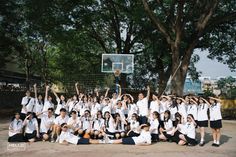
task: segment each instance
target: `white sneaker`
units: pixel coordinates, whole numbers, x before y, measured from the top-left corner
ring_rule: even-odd
[[[110,140],[108,136],[107,135],[106,133],[104,136],[104,139],[105,143],[109,143]]]
[[[59,137],[57,137],[56,142],[57,143],[59,143]]]

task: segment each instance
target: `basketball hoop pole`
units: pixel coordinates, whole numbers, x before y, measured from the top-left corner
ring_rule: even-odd
[[[118,95],[119,91],[119,85],[118,87],[119,81],[119,77],[121,73],[121,70],[117,69],[114,71],[115,80],[116,86],[116,92]]]

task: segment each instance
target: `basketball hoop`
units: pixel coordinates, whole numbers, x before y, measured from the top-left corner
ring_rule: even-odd
[[[114,72],[115,77],[119,77],[121,73],[121,70],[120,69],[116,69]]]

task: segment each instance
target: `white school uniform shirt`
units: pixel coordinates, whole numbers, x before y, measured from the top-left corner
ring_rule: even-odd
[[[35,100],[35,113],[37,114],[42,112],[43,108],[44,104],[43,106],[43,101],[41,100],[40,102],[36,97]]]
[[[159,113],[159,103],[156,101],[151,101],[150,106],[151,115],[154,111],[155,111]]]
[[[186,131],[186,135],[190,138],[195,139],[196,134],[196,130],[195,126],[193,122],[188,122],[184,124],[184,125]]]
[[[151,131],[151,134],[158,134],[158,127],[159,127],[159,122],[158,119],[153,119],[153,120],[150,120],[150,129],[149,129]],[[152,131],[151,130],[152,130]]]
[[[74,128],[69,130],[71,131],[69,132],[74,132],[74,130],[72,129],[76,128],[80,128],[82,124],[81,123],[80,118],[76,117],[74,120],[73,117],[70,117],[68,120],[67,124],[72,126]]]
[[[107,127],[106,121],[104,121],[104,125],[107,130],[112,133],[116,132],[115,131],[115,126],[114,121],[111,117],[108,122],[109,127],[108,125]]]
[[[64,132],[66,131],[62,131],[59,137],[59,143],[63,143],[63,141],[67,141],[69,143],[77,145],[78,141],[80,138],[79,137],[74,135],[68,130],[69,131]]]
[[[178,111],[183,117],[185,122],[187,119],[187,114],[186,107],[185,103],[182,102],[181,104],[178,104]]]
[[[208,121],[208,113],[207,115],[208,108],[208,104],[204,103],[203,104],[199,104],[198,107],[198,112],[196,113],[198,113],[197,117],[198,121]]]
[[[159,111],[160,115],[160,118],[162,122],[164,119],[164,113],[168,108],[168,106],[169,102],[167,101],[160,101]]]
[[[148,116],[148,100],[146,97],[141,100],[138,100],[137,103],[137,105],[140,117],[141,116]]]
[[[136,145],[141,144],[151,144],[151,135],[149,131],[142,130],[139,136],[137,137],[133,137],[131,138],[135,141],[134,142]]]
[[[32,112],[32,110],[35,104],[34,99],[35,98],[25,96],[24,98],[23,96],[21,103],[22,107],[21,112],[22,113],[26,114],[28,112]],[[25,106],[26,110],[25,110],[23,106]]]
[[[181,133],[186,135],[187,133],[187,132],[186,128],[184,124],[178,124],[177,127],[179,132],[181,132]]]
[[[125,125],[123,121],[121,121],[121,123],[116,126],[115,127],[115,132],[120,132],[125,131],[125,127],[124,129]]]
[[[191,104],[187,106],[187,114],[192,114],[194,118],[194,120],[198,120],[197,117],[198,119],[197,115],[198,114],[197,111],[198,113],[197,105],[196,104]]]
[[[169,106],[169,110],[171,114],[171,120],[173,121],[177,120],[175,119],[175,115],[178,111],[178,110],[177,106]]]
[[[15,118],[10,124],[9,128],[9,132],[8,133],[9,137],[11,137],[15,135],[15,134],[22,133],[23,123],[24,122],[20,119],[18,120]]]
[[[50,118],[48,115],[49,114],[43,114],[39,116],[41,117],[40,129],[40,133],[47,133],[50,128],[53,123],[54,125],[54,123],[55,118],[53,114]]]
[[[81,117],[82,129],[84,130],[88,129],[92,129],[92,122],[91,117]]]
[[[32,131],[35,131],[38,127],[38,123],[36,118],[32,118],[31,120],[26,120],[26,123],[24,124],[25,126],[25,133],[29,133],[30,134],[34,132]]]
[[[117,99],[112,98],[111,100],[110,98],[111,106],[111,114],[115,114],[115,109],[114,108],[117,104],[118,100],[120,100],[120,98],[115,98]]]
[[[54,124],[59,125],[64,124],[62,123],[67,123],[69,119],[69,117],[70,116],[66,115],[65,116],[63,119],[61,115],[60,115],[56,117],[54,121]]]
[[[219,103],[217,103],[213,105],[210,105],[209,110],[210,108],[210,121],[222,120],[220,119],[222,119],[221,110],[221,104]]]
[[[47,100],[46,101],[45,99],[44,104],[42,112],[44,112],[48,111],[48,108],[53,108],[54,110],[54,104],[51,102]]]
[[[101,110],[101,105],[100,104],[96,102],[97,103],[93,103],[91,107],[91,113],[92,117],[96,117],[97,112]]]
[[[90,103],[88,102],[84,102],[86,103],[81,103],[80,108],[80,115],[84,115],[84,112],[87,110],[91,111],[90,110]]]
[[[137,105],[133,103],[134,104],[128,104],[127,108],[128,106],[128,117],[131,117],[133,114],[134,113],[138,114],[136,113],[138,113],[138,109]]]
[[[63,101],[62,103],[61,100],[58,98],[56,99],[57,103],[57,108],[56,106],[55,114],[59,115],[60,114],[60,110],[61,108],[65,108],[66,110],[66,103]]]
[[[109,105],[104,105],[102,109],[102,113],[104,116],[105,112],[107,112],[111,113],[111,104],[107,104]]]
[[[140,132],[139,131],[139,127],[140,125],[138,121],[130,120],[130,130],[134,131],[134,132],[139,134]]]
[[[95,119],[94,122],[93,126],[93,130],[98,130],[99,131],[103,128],[104,124],[104,119],[102,118],[98,119]]]
[[[75,110],[77,104],[79,104],[79,101],[75,100],[77,101],[70,101],[68,104],[69,108],[68,111],[71,112],[71,111]]]
[[[116,106],[115,113],[119,113],[121,118],[124,120],[125,120],[125,111],[124,107],[118,108]]]
[[[172,127],[173,129],[173,123],[171,119],[169,119],[166,123],[164,120],[164,128],[169,131],[165,132],[168,134],[171,134],[173,130]]]

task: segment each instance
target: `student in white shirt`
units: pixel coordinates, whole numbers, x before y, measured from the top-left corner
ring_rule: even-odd
[[[210,126],[212,130],[213,139],[213,143],[212,146],[219,147],[220,145],[220,140],[221,134],[220,130],[222,127],[222,122],[221,107],[221,103],[220,105],[221,100],[216,98],[210,97],[209,96],[210,107],[209,105],[210,115]]]
[[[90,138],[90,134],[92,130],[92,123],[93,123],[91,115],[89,110],[85,110],[84,113],[84,115],[80,117],[81,123],[81,129],[79,129],[79,135],[82,137],[86,138]]]
[[[20,113],[16,112],[18,113],[15,113],[15,116],[11,122],[9,126],[9,131],[8,136],[9,134],[8,142],[25,142],[27,141],[24,136],[23,133],[23,122],[20,118]]]
[[[159,110],[161,123],[163,123],[164,119],[164,114],[167,109],[168,111],[169,100],[168,102],[168,97],[163,95],[162,94],[161,98]]]
[[[164,127],[162,127],[160,128],[160,132],[159,139],[166,141],[167,140],[172,138],[172,130],[174,129],[173,127],[173,123],[170,118],[171,118],[171,114],[169,110],[166,110],[164,114]]]
[[[178,108],[178,113],[180,113],[185,123],[187,121],[187,117],[186,104],[185,106],[186,103],[184,99],[180,97],[177,97],[176,101]]]
[[[175,98],[172,98],[170,105],[169,104],[168,110],[169,110],[171,114],[171,118],[170,118],[172,121],[174,125],[176,118],[175,120],[175,115],[178,111],[178,105]]]
[[[36,118],[34,118],[34,116],[32,112],[28,112],[26,117],[23,123],[23,124],[25,127],[25,135],[26,139],[30,142],[35,142],[36,140],[36,139],[40,138],[38,123]]]
[[[127,108],[126,103],[119,101],[117,101],[117,103],[115,107],[114,106],[115,114],[118,113],[119,113],[120,117],[124,120],[126,119],[125,116],[125,111]]]
[[[82,138],[78,136],[74,135],[70,132],[66,123],[64,123],[60,126],[62,129],[59,139],[59,143],[62,144],[68,145],[69,144],[73,144],[77,145],[84,144],[103,144],[106,142],[103,140],[94,140],[87,138]]]
[[[43,141],[47,141],[51,135],[53,129],[54,123],[55,118],[53,114],[53,108],[48,108],[48,111],[46,112],[42,112],[36,115],[41,118],[40,129],[40,134]]]
[[[97,115],[98,111],[102,110],[101,109],[101,106],[98,102],[98,98],[97,97],[93,97],[93,102],[91,106],[91,114],[92,118],[94,118],[95,119]]]
[[[187,114],[192,114],[194,118],[194,120],[198,121],[196,120],[199,120],[197,118],[197,113],[198,115],[197,111],[198,113],[197,103],[192,97],[190,100],[190,104],[188,104],[187,109]]]
[[[72,98],[73,99],[68,99],[66,107],[67,105],[68,107],[68,111],[69,115],[70,115],[72,111],[76,111],[78,114],[78,116],[82,115],[80,113],[81,106],[82,104],[81,103],[83,102],[79,102],[76,94],[74,94]]]
[[[114,137],[115,133],[115,127],[114,120],[110,113],[111,112],[106,111],[104,115],[104,132],[110,137]]]
[[[19,117],[23,120],[25,119],[27,112],[32,112],[32,109],[35,104],[34,102],[34,98],[33,98],[30,96],[31,94],[29,90],[27,90],[25,94],[26,96],[22,98],[21,104],[22,106],[21,113],[21,117]]]
[[[42,95],[40,93],[38,96],[37,91],[37,84],[34,84],[34,88],[35,98],[35,114],[37,115],[41,113],[43,109],[44,104]],[[41,122],[41,118],[39,117],[37,117],[38,122],[39,126]]]
[[[199,145],[200,146],[204,146],[205,142],[204,143],[205,133],[205,127],[208,127],[208,104],[210,103],[203,98],[201,96],[198,101],[198,115],[197,117],[198,121],[196,122],[199,128],[200,133],[201,137],[201,139]]]
[[[70,127],[70,132],[74,134],[74,135],[78,135],[79,131],[80,128],[81,130],[82,125],[79,117],[78,116],[76,111],[71,111],[71,116],[68,121],[68,124],[67,122],[69,129]]]
[[[195,140],[196,136],[196,129],[195,129],[197,124],[195,123],[193,115],[189,114],[187,117],[187,122],[183,125],[177,125],[179,126],[173,131],[172,135],[179,129],[177,128],[181,126],[182,126],[181,131],[181,133],[179,135],[179,139],[178,143],[179,145],[183,145],[187,144],[193,146],[197,144],[197,141]]]
[[[159,139],[159,113],[156,111],[155,110],[152,114],[152,118],[153,117],[150,121],[150,128],[149,130],[151,134],[152,138],[152,142],[157,142]]]
[[[154,93],[152,96],[152,100],[150,104],[149,113],[150,117],[149,115],[149,119],[150,119],[154,118],[152,117],[153,113],[154,111],[155,113],[155,111],[159,113],[159,106],[160,102],[158,98]]]
[[[116,113],[114,116],[115,133],[115,138],[117,139],[122,138],[126,135],[125,130],[125,125],[127,125],[127,123],[124,118],[121,117],[119,113]]]
[[[129,122],[130,126],[130,130],[128,131],[127,136],[130,137],[139,136],[140,135],[139,128],[140,125],[138,119],[138,115],[135,113],[133,113],[132,118]]]
[[[60,99],[59,97],[56,92],[55,92],[53,88],[51,88],[51,90],[56,98],[57,104],[57,106],[55,110],[55,117],[59,116],[60,112],[61,107],[62,108],[65,108],[67,111],[66,101],[64,95],[60,95]]]
[[[134,145],[138,145],[142,146],[151,145],[151,135],[149,130],[150,124],[148,123],[146,124],[142,124],[140,127],[141,132],[139,136],[137,137],[129,137],[116,140],[110,140],[104,139],[108,141],[108,143],[113,144],[117,144]]]
[[[147,86],[147,95],[145,98],[143,93],[139,93],[138,98],[137,104],[140,121],[140,124],[144,124],[147,123],[148,117],[148,102],[150,95],[150,88],[151,87]]]
[[[103,115],[107,112],[111,113],[111,106],[110,99],[108,98],[104,98],[104,100],[102,104],[102,111]]]
[[[69,117],[66,112],[66,109],[65,108],[61,108],[60,110],[60,114],[59,116],[55,118],[54,123],[53,130],[51,138],[51,142],[55,142],[54,135],[56,134],[57,139],[56,141],[57,143],[59,139],[58,139],[61,129],[61,127],[60,127],[62,123],[67,123],[69,118]]]
[[[102,138],[103,134],[104,124],[104,120],[102,114],[102,113],[103,112],[99,111],[98,110],[97,115],[93,122],[93,127],[91,133],[95,139],[100,138],[98,139]]]
[[[46,87],[45,94],[44,106],[42,112],[47,112],[48,108],[53,108],[54,110],[54,105],[52,101],[52,97],[49,95],[48,94],[48,93],[50,89],[51,88],[47,85]]]

